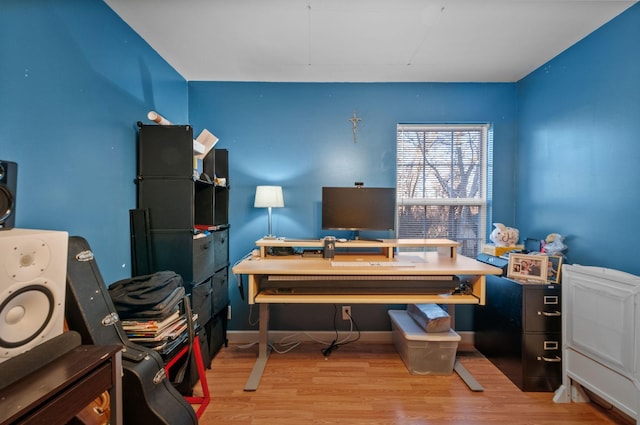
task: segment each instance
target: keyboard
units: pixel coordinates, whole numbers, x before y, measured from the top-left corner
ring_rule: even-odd
[[[417,265],[411,262],[393,261],[332,261],[331,264],[332,267],[414,267]]]

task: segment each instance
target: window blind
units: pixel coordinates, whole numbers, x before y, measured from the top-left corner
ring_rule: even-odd
[[[401,124],[397,126],[397,178],[398,238],[446,238],[462,243],[461,253],[475,258],[485,237],[487,224],[488,186],[487,176],[491,175],[488,169],[489,125],[433,125]]]

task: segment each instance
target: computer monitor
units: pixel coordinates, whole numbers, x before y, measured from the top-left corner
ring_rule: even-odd
[[[393,231],[395,227],[396,203],[396,188],[339,187],[322,187],[322,228],[329,230],[350,230],[355,232],[358,239],[360,230],[385,231]]]

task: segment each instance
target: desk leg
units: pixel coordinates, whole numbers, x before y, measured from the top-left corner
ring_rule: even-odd
[[[455,360],[454,367],[455,372],[456,372],[469,388],[472,392],[480,392],[484,391],[483,387],[476,380],[458,360]]]
[[[268,336],[269,318],[269,303],[259,303],[259,314],[260,317],[259,322],[259,346],[258,357],[245,386],[245,391],[255,391],[258,386],[267,362],[270,352]]]
[[[110,401],[111,423],[113,425],[123,425],[122,396],[122,377],[123,373],[122,364],[122,352],[118,351],[113,357],[112,374],[112,379],[114,383],[110,393]]]
[[[456,358],[454,365],[454,370],[458,375],[465,383],[471,391],[476,392],[480,392],[484,391],[483,387],[477,381]],[[455,305],[450,303],[447,309],[451,319],[451,325],[455,330]]]

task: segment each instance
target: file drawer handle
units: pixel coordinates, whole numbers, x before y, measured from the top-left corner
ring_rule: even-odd
[[[561,357],[557,356],[553,357],[555,358],[550,358],[542,356],[542,357],[538,358],[546,362],[555,363],[560,362],[562,361]]]
[[[544,311],[542,312],[538,311],[538,315],[541,315],[549,317],[556,317],[561,316],[561,312],[560,311],[556,311],[550,312]]]

